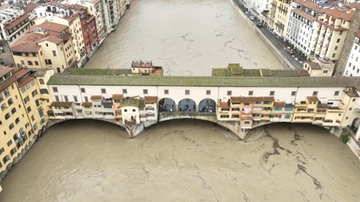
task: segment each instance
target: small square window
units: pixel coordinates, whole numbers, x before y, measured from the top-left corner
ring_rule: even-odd
[[[339,91],[335,91],[334,96],[338,96],[339,95]]]
[[[275,92],[276,91],[270,91],[270,95],[269,93],[270,96],[274,96]]]
[[[64,96],[64,99],[67,103],[68,101],[68,96]]]
[[[127,94],[127,89],[122,89],[123,94]]]
[[[296,95],[296,91],[292,91],[291,94],[291,96],[295,96]]]
[[[127,109],[124,109],[124,112],[127,112]]]
[[[84,93],[86,93],[85,88],[81,88],[81,92]]]
[[[248,94],[249,95],[253,95],[253,91],[249,91]]]
[[[53,87],[53,92],[57,93],[58,91],[57,87]]]
[[[133,109],[132,108],[132,112],[135,112],[137,110]]]
[[[318,95],[318,91],[313,91],[313,96],[317,96]]]
[[[227,95],[230,96],[232,95],[232,91],[227,91]]]
[[[85,102],[89,102],[88,98],[89,97],[85,96],[84,97]]]
[[[190,90],[185,90],[185,95],[190,95]]]
[[[164,90],[164,94],[168,95],[169,94],[169,90],[165,89],[167,90]]]
[[[211,90],[206,90],[206,95],[210,95],[211,94]]]
[[[104,94],[106,94],[106,89],[102,88],[104,89],[101,89],[101,93]]]
[[[146,95],[148,94],[148,90],[147,89],[143,89],[143,94]]]

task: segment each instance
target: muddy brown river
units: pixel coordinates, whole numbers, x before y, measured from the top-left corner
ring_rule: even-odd
[[[308,201],[359,202],[360,162],[345,144],[326,130],[309,124],[273,124],[250,131],[246,141],[240,141],[230,132],[209,122],[186,120],[169,121],[157,124],[146,130],[136,138],[129,139],[125,130],[105,122],[86,120],[78,120],[61,123],[52,127],[12,169],[1,183],[3,190],[0,194],[0,202],[134,202],[138,201],[161,202],[177,201],[226,202],[238,201],[249,202],[287,202]],[[155,65],[164,66],[165,75],[210,75],[212,67],[223,67],[232,62],[240,63],[246,68],[283,68],[277,60],[227,0],[202,1],[198,0],[134,0],[129,11],[121,21],[117,30],[111,34],[86,66],[86,68],[128,68],[132,60],[140,59],[153,61]]]
[[[210,0],[206,1],[200,0],[133,0],[130,8],[120,22],[116,31],[110,34],[102,45],[86,64],[85,68],[129,68],[132,60],[152,60],[154,65],[163,66],[166,75],[189,76],[211,76],[211,68],[225,67],[230,63],[239,63],[246,69],[259,68],[280,69],[284,68],[278,60],[228,0]]]
[[[173,201],[237,201],[252,202],[267,201],[271,202],[284,201],[315,201],[355,202],[360,201],[360,192],[358,188],[360,179],[360,162],[345,144],[326,130],[319,127],[306,124],[275,124],[252,130],[247,138],[248,142],[239,141],[228,131],[208,122],[189,120],[168,121],[155,125],[133,139],[129,139],[125,131],[117,126],[105,122],[85,120],[78,120],[58,124],[49,129],[46,133],[8,174],[2,183],[3,190],[0,194],[0,202],[64,202],[85,201],[89,202],[138,201],[164,202]]]

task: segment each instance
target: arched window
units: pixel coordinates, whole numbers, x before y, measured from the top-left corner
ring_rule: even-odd
[[[3,103],[1,106],[2,111],[6,110],[8,107],[6,103]]]
[[[20,119],[18,118],[16,118],[15,122],[17,125],[20,121]]]
[[[19,133],[21,137],[25,136],[25,132],[22,126],[19,131]]]
[[[11,97],[8,101],[8,105],[10,106],[14,103]]]
[[[5,116],[5,120],[7,120],[11,117],[10,114],[11,113],[7,113]]]
[[[3,159],[3,163],[6,164],[10,159],[9,155],[6,155]]]
[[[41,84],[45,84],[43,79],[39,79],[39,83]]]
[[[15,142],[17,142],[20,138],[18,134],[16,132],[13,136],[14,143]]]
[[[16,107],[12,108],[11,113],[14,114],[16,113],[16,108],[14,108]]]
[[[12,123],[9,125],[9,129],[12,130],[14,127],[15,126],[14,123]]]

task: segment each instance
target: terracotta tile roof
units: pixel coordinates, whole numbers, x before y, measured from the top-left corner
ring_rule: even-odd
[[[2,91],[16,81],[20,78],[27,74],[30,70],[28,69],[20,69],[20,70],[14,73],[13,74],[12,76],[1,83],[0,84],[0,92]]]
[[[5,29],[9,30],[15,27],[20,23],[26,19],[28,19],[29,15],[30,14],[25,14],[21,16],[10,23],[9,25],[5,26]]]
[[[230,101],[231,103],[238,102],[236,103],[241,103],[241,97],[230,97]]]
[[[318,102],[319,100],[317,96],[307,96],[307,100],[310,102]]]
[[[146,103],[157,103],[158,99],[158,97],[156,96],[145,96],[144,101]]]
[[[285,105],[285,103],[283,102],[274,102],[274,105],[272,106],[277,107],[284,107]]]
[[[1,77],[8,73],[12,71],[13,69],[9,67],[3,66],[0,65],[0,77]]]
[[[38,42],[47,41],[57,44],[61,43],[63,40],[67,40],[70,36],[71,38],[71,33],[64,34],[63,39],[59,37],[66,28],[67,30],[67,26],[58,24],[51,22],[45,22],[43,23],[35,26],[31,28],[31,30],[12,45],[11,48],[12,51],[21,52],[38,52],[41,47],[38,43]]]
[[[20,79],[18,82],[18,84],[20,88],[24,86],[28,83],[34,79],[35,79],[35,77],[31,75],[27,75],[29,76],[25,76],[25,77]]]
[[[331,16],[339,19],[343,19],[347,21],[351,21],[354,15],[354,10],[351,10],[347,8],[347,10],[343,10],[338,8],[333,9],[327,8],[321,8],[314,2],[310,0],[294,0],[294,2],[295,2],[306,7],[311,9],[314,10],[314,11],[322,14],[325,13]],[[328,4],[333,5],[335,5],[338,4],[334,1],[328,0]]]
[[[124,94],[113,94],[112,97],[112,99],[118,99],[122,100],[124,96],[122,95]]]
[[[244,97],[231,97],[231,102],[249,103],[254,103],[256,101],[274,101],[274,97],[257,97],[251,96],[248,96]]]
[[[305,18],[306,19],[311,20],[309,21],[314,21],[318,20],[314,17],[297,8],[296,8],[292,10],[293,12]]]
[[[71,107],[73,103],[74,102],[52,102],[51,107],[53,106],[58,107]]]
[[[335,27],[324,22],[320,20],[317,20],[317,22],[323,25],[332,30],[337,31],[344,31],[349,29],[340,26],[336,28]]]
[[[31,2],[29,3],[25,6],[24,11],[26,13],[28,13],[34,10],[37,6],[38,5],[32,2]]]
[[[226,102],[219,102],[219,107],[229,107],[228,103]]]
[[[60,33],[68,27],[68,26],[55,23],[47,21],[41,24],[37,25],[35,25],[31,30],[33,31],[38,29],[39,28],[46,30],[48,32],[55,32],[59,34],[62,34]]]
[[[82,102],[82,105],[80,106],[90,106],[91,107],[92,106],[92,102]]]
[[[39,33],[27,33],[17,41],[10,47],[11,51],[20,52],[38,52],[38,50],[42,47],[37,44],[37,43],[40,39],[44,37],[45,36]]]
[[[48,41],[56,44],[59,44],[64,40],[55,36],[50,36],[52,35],[45,37],[38,41],[40,42],[44,41]]]
[[[243,116],[242,115],[241,120],[253,120],[253,117],[249,116]]]
[[[90,99],[98,99],[96,100],[101,99],[104,97],[101,95],[93,95],[93,97],[92,95]]]

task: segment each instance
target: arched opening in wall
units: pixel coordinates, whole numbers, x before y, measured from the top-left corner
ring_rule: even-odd
[[[196,102],[193,100],[189,98],[185,98],[181,100],[180,100],[178,104],[179,112],[196,112]]]
[[[359,127],[360,123],[360,119],[359,118],[355,118],[352,123],[350,127],[350,128],[354,131],[355,135]]]
[[[198,106],[198,111],[202,113],[215,113],[216,111],[216,102],[214,100],[207,98],[202,100],[201,100]]]
[[[3,159],[3,164],[6,165],[10,159],[10,157],[11,156],[7,155],[4,157],[3,157],[2,161]]]
[[[176,106],[175,101],[170,98],[163,98],[159,100],[158,104],[159,112],[176,112]]]

